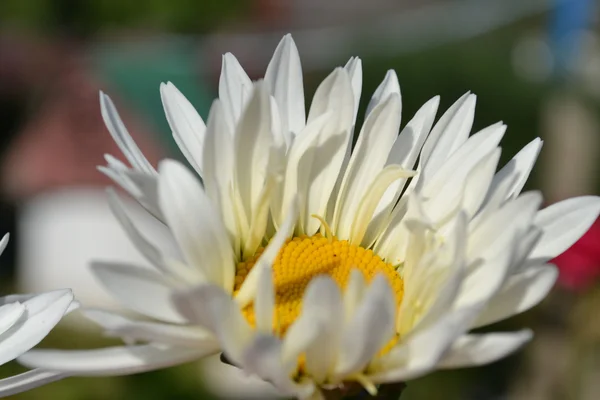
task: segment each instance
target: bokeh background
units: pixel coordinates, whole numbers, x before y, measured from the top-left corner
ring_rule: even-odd
[[[233,52],[252,78],[260,78],[281,35],[292,32],[301,53],[308,100],[319,82],[334,68],[356,54],[363,59],[364,83],[362,109],[388,69],[395,69],[401,82],[405,122],[428,98],[441,94],[441,111],[468,90],[479,95],[474,130],[502,120],[510,127],[503,141],[503,163],[538,135],[546,142],[527,188],[542,190],[548,204],[570,196],[600,193],[597,167],[600,136],[600,40],[597,27],[598,3],[590,0],[148,0],[141,2],[115,0],[0,0],[0,232],[11,231],[10,246],[0,259],[0,287],[7,292],[26,292],[73,286],[76,296],[89,306],[119,307],[93,282],[86,265],[92,258],[140,260],[106,207],[104,188],[110,183],[94,168],[103,163],[103,154],[120,155],[103,125],[99,112],[98,89],[107,92],[116,102],[135,139],[153,162],[165,157],[180,158],[164,118],[158,89],[161,81],[173,81],[205,117],[216,93],[222,53]],[[594,226],[587,236],[556,261],[561,270],[559,282],[547,300],[533,310],[489,328],[506,331],[530,325],[537,336],[522,352],[484,368],[437,373],[410,383],[402,399],[530,399],[600,399],[600,288],[596,279],[600,274],[600,227]],[[183,399],[244,398],[219,378],[215,364],[194,364],[131,377],[107,378],[72,378],[14,397],[18,399]],[[68,348],[103,346],[112,342],[78,316],[71,316],[41,345]],[[0,367],[0,376],[22,371],[16,363]]]

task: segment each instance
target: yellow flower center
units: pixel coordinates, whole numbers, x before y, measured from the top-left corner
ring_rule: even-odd
[[[383,261],[380,257],[374,254],[372,250],[350,244],[345,240],[338,240],[334,237],[329,239],[318,234],[310,237],[306,236],[295,237],[287,242],[280,250],[273,265],[275,293],[275,306],[274,331],[282,336],[299,315],[301,311],[303,295],[310,281],[316,276],[325,274],[329,276],[344,290],[349,281],[351,270],[356,269],[362,272],[367,283],[379,273],[384,274],[396,295],[397,307],[401,303],[403,295],[403,280],[392,265]],[[261,247],[254,256],[245,261],[238,264],[235,280],[234,295],[238,291],[241,285],[263,251]],[[244,316],[251,325],[255,325],[254,305],[250,304],[243,309]]]

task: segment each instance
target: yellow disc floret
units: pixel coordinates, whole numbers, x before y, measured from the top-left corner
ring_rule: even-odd
[[[328,275],[339,285],[342,290],[346,287],[353,269],[361,271],[367,283],[379,273],[384,274],[396,295],[396,302],[399,307],[403,294],[403,282],[399,274],[391,264],[385,262],[371,250],[350,244],[345,240],[338,240],[334,237],[326,238],[318,234],[310,237],[306,236],[296,237],[286,242],[279,252],[273,265],[276,311],[275,309],[274,328],[275,332],[282,335],[300,314],[303,295],[310,281],[318,275]],[[238,291],[242,283],[262,253],[262,248],[254,256],[245,261],[238,264],[235,280],[234,293]],[[250,324],[254,325],[255,321],[253,306],[249,305],[243,310],[243,314]]]

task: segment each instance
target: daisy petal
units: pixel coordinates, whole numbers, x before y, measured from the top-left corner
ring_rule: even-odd
[[[453,342],[466,331],[477,314],[480,310],[481,304],[471,307],[467,307],[455,312],[446,314],[429,327],[420,331],[412,333],[402,342],[374,363],[372,367],[373,372],[369,379],[376,383],[397,382],[416,378],[425,374],[435,368]]]
[[[385,75],[384,79],[375,91],[367,107],[366,116],[368,117],[373,109],[378,105],[387,100],[389,96],[395,93],[400,97],[400,87],[396,73],[394,70],[388,70]]]
[[[381,171],[385,164],[387,154],[397,136],[400,124],[401,110],[401,101],[398,94],[390,94],[388,98],[374,109],[366,119],[353,151],[343,179],[334,217],[334,226],[337,226],[336,235],[341,238],[348,238],[353,218],[360,202],[373,178]]]
[[[273,143],[270,97],[265,82],[256,82],[247,105],[243,112],[239,123],[236,128],[234,148],[235,166],[234,176],[239,198],[244,210],[246,219],[249,220],[253,216],[261,197],[270,168],[270,156]]]
[[[369,224],[377,206],[385,192],[393,182],[403,178],[414,176],[414,172],[405,170],[401,167],[395,165],[391,165],[386,167],[377,174],[365,191],[352,218],[347,218],[352,220],[352,224],[349,236],[350,242],[356,245],[360,244],[363,240]]]
[[[7,331],[10,328],[19,320],[21,316],[25,313],[26,309],[24,305],[17,302],[13,302],[15,303],[10,303],[0,306],[0,335]]]
[[[292,235],[293,229],[298,217],[298,204],[297,199],[293,198],[288,210],[285,221],[276,234],[267,246],[258,260],[254,268],[253,267],[242,284],[236,296],[236,300],[240,307],[246,306],[255,298],[258,287],[258,280],[261,270],[266,268],[270,269],[279,251],[287,239]]]
[[[496,148],[477,164],[473,168],[466,177],[461,207],[470,217],[474,216],[479,209],[485,198],[487,192],[495,173],[500,158],[501,148]]]
[[[456,186],[458,182],[462,181],[473,168],[477,164],[489,154],[496,149],[506,130],[506,126],[500,123],[498,123],[482,130],[471,136],[445,161],[442,164],[438,171],[433,174],[428,175],[428,179],[424,187],[424,192],[427,197],[435,193],[442,192],[443,185],[448,185],[448,180],[453,180],[452,184]],[[485,195],[487,188],[483,190]]]
[[[296,384],[290,377],[291,365],[284,365],[281,360],[281,342],[273,336],[259,335],[245,351],[243,361],[244,370],[258,375],[262,378],[273,383],[275,387],[290,396],[294,396],[301,399],[305,399],[314,392],[315,388],[314,383]]]
[[[328,119],[332,113],[326,113],[307,124],[304,130],[294,140],[287,156],[287,162],[280,196],[275,196],[272,200],[272,205],[274,221],[276,226],[280,226],[283,222],[285,218],[284,214],[291,203],[292,199],[299,196],[301,170],[301,166],[307,163],[306,159],[314,155],[315,148],[319,137],[328,124]]]
[[[108,202],[111,210],[136,248],[146,259],[158,269],[168,274],[175,273],[176,276],[185,276],[193,279],[192,271],[186,271],[182,269],[175,271],[168,267],[171,265],[181,265],[172,263],[171,264],[165,263],[165,257],[161,251],[143,235],[138,227],[134,223],[126,210],[124,205],[119,196],[112,188],[107,189],[108,197]]]
[[[538,304],[547,294],[553,286],[558,275],[557,269],[552,265],[543,265],[545,266],[530,267],[526,270],[510,277],[498,293],[492,297],[486,307],[478,318],[473,327],[478,327],[490,324],[520,313],[525,311]]]
[[[395,141],[389,153],[386,165],[390,165],[394,164],[399,165],[406,169],[412,169],[433,124],[439,103],[439,97],[436,96],[423,105],[405,127]],[[376,209],[370,225],[365,236],[364,243],[368,243],[370,247],[389,225],[390,215],[393,207],[397,202],[403,188],[406,183],[407,179],[401,179],[391,184],[382,197]],[[392,234],[391,237],[396,236]]]
[[[458,368],[475,366],[479,366],[491,363],[515,351],[531,339],[533,335],[530,330],[522,330],[524,331],[509,333],[497,333],[477,335],[464,335],[459,338],[448,351],[440,362],[439,368]]]
[[[365,294],[367,286],[362,272],[357,269],[352,269],[348,283],[345,289],[343,299],[344,301],[345,317],[346,322],[349,322],[353,315],[355,314],[358,307],[361,303]]]
[[[388,157],[387,164],[397,164],[409,169],[413,167],[428,135],[432,127],[439,104],[439,96],[436,96],[424,104],[407,124],[396,139],[391,149]]]
[[[26,353],[18,358],[18,362],[30,368],[39,368],[83,376],[110,376],[127,375],[156,370],[193,361],[206,355],[205,349],[199,349],[184,347],[174,347],[150,345],[142,345],[138,346],[124,346],[112,347],[90,350],[70,350],[36,349]]]
[[[243,69],[236,58],[231,53],[227,53],[223,56],[222,67],[219,83],[219,99],[221,100],[230,125],[232,130],[239,119],[245,106],[245,104],[249,99],[252,86],[252,82]]]
[[[73,299],[73,293],[69,290],[60,290],[41,294],[24,303],[27,313],[27,318],[15,324],[4,333],[0,346],[0,365],[12,360],[18,356],[29,350],[40,342],[62,318]]]
[[[120,315],[107,311],[91,309],[87,309],[83,311],[84,316],[99,325],[105,330],[105,334],[110,336],[123,338],[127,341],[140,341],[160,343],[175,346],[201,347],[207,349],[212,345],[216,353],[219,349],[218,344],[211,334],[197,327],[189,326],[180,326],[155,322],[139,321],[131,320]]]
[[[526,233],[525,229],[530,223],[542,199],[540,194],[536,192],[531,192],[516,199],[504,207],[471,233],[471,239],[469,243],[468,259],[471,266],[471,270],[461,290],[461,294],[457,300],[457,308],[472,303],[476,303],[488,299],[498,291],[509,273],[511,265],[512,257],[522,236]],[[502,233],[497,231],[498,224],[503,224]]]
[[[263,333],[268,333],[272,331],[273,327],[275,304],[275,295],[273,283],[273,272],[271,268],[261,268],[257,287],[258,289],[254,306],[256,321],[256,330]]]
[[[306,153],[299,168],[299,192],[306,195],[306,206],[302,207],[300,215],[302,226],[306,234],[314,234],[318,229],[321,223],[311,216],[315,214],[321,216],[325,215],[330,197],[335,185],[344,160],[352,129],[352,118],[354,110],[354,98],[349,75],[344,69],[338,68],[323,81],[316,91],[310,110],[308,118],[308,124],[327,112],[332,113],[325,128],[318,137],[318,141],[311,150],[310,158]]]
[[[152,175],[156,174],[156,170],[152,166],[135,143],[122,121],[111,99],[104,93],[100,92],[101,113],[108,130],[116,143],[133,168],[141,172]]]
[[[305,116],[304,93],[302,71],[300,59],[297,48],[290,34],[284,36],[277,47],[265,73],[265,79],[277,103],[284,126],[284,131],[290,131],[294,134],[298,134],[304,127],[306,123]]]
[[[123,177],[127,179],[135,188],[138,194],[133,196],[138,202],[160,221],[164,223],[165,219],[160,209],[158,198],[158,183],[157,174],[150,175],[132,170],[127,170],[122,173]]]
[[[324,379],[330,371],[333,366],[338,349],[338,344],[340,333],[340,327],[343,322],[343,304],[341,294],[338,286],[330,277],[320,276],[313,279],[307,288],[303,297],[303,303],[302,314],[291,326],[287,332],[283,346],[283,360],[294,360],[302,352],[306,352],[306,368],[317,381]]]
[[[2,254],[6,247],[8,243],[10,236],[10,234],[6,233],[2,238],[0,241],[0,254]]]
[[[212,105],[209,114],[204,146],[203,163],[203,181],[207,195],[211,198],[214,205],[220,209],[220,213],[234,248],[240,248],[240,239],[238,233],[236,217],[232,211],[235,207],[229,192],[233,182],[234,166],[233,133],[228,128],[222,104],[218,99]]]
[[[472,126],[474,117],[474,110],[477,96],[467,93],[454,103],[444,114],[433,128],[428,138],[423,147],[421,164],[425,173],[429,176],[433,175],[441,166],[444,161],[459,147],[464,143],[468,136]]]
[[[344,331],[340,353],[335,368],[335,373],[344,376],[361,370],[369,361],[394,335],[396,308],[394,294],[386,279],[383,275],[377,275],[365,293],[363,301],[359,306],[354,317]]]
[[[160,88],[161,98],[166,117],[173,134],[175,140],[183,154],[199,175],[202,176],[202,159],[206,125],[196,110],[181,92],[169,81],[167,84],[161,83]]]
[[[589,229],[600,213],[600,198],[595,196],[584,196],[565,200],[554,204],[538,212],[533,223],[543,231],[542,236],[529,258],[539,258],[548,260],[557,256],[566,250],[582,236]]]
[[[0,379],[0,397],[6,397],[36,388],[65,378],[70,375],[58,372],[48,371],[40,369],[35,369],[17,375],[2,379]]]
[[[543,143],[540,138],[536,138],[515,155],[512,160],[507,163],[496,175],[493,180],[491,186],[491,190],[493,191],[495,187],[500,185],[507,180],[512,182],[507,192],[507,196],[515,198],[520,193],[528,178],[541,149]]]
[[[344,67],[347,72],[350,79],[354,96],[354,116],[353,123],[356,123],[356,119],[359,107],[360,100],[362,89],[362,80],[363,76],[362,69],[362,62],[360,58],[356,57],[351,57]]]
[[[209,390],[223,398],[234,399],[242,398],[249,399],[278,399],[286,396],[277,389],[272,385],[255,375],[251,375],[239,368],[228,364],[221,361],[221,356],[218,355],[205,358],[200,366],[202,375]]]
[[[225,228],[209,199],[206,195],[198,181],[187,168],[175,161],[165,160],[160,163],[159,190],[161,208],[174,235],[191,267],[201,270],[209,282],[222,286],[227,291],[232,290],[234,273],[230,270],[235,269],[233,254]]]
[[[228,358],[236,365],[240,365],[244,349],[248,346],[253,337],[253,332],[243,316],[238,306],[229,295],[220,288],[213,285],[202,285],[190,290],[174,292],[172,298],[179,311],[191,322],[209,330],[216,336]]]
[[[162,274],[149,269],[121,263],[93,262],[91,267],[94,274],[109,292],[125,305],[135,311],[160,320],[173,323],[183,323],[187,321],[178,313],[170,300],[171,292],[178,287],[173,282],[168,280]]]

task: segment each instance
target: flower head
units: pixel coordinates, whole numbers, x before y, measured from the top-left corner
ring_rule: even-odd
[[[109,334],[143,344],[88,351],[38,350],[19,359],[25,364],[76,374],[95,375],[124,374],[165,367],[219,352],[236,367],[286,395],[318,398],[322,392],[358,383],[374,395],[379,384],[416,378],[433,370],[489,363],[515,350],[532,336],[529,330],[507,333],[471,334],[470,329],[506,318],[534,306],[546,295],[556,279],[556,269],[546,263],[567,248],[587,230],[600,211],[600,201],[594,197],[575,198],[539,211],[542,199],[538,191],[520,194],[542,145],[536,138],[496,173],[505,126],[500,122],[471,135],[476,97],[467,92],[434,123],[439,98],[430,99],[400,131],[402,104],[397,75],[390,70],[369,101],[362,127],[355,125],[362,84],[361,60],[353,57],[344,67],[335,69],[319,86],[306,114],[299,56],[292,38],[286,35],[277,48],[262,81],[252,82],[231,53],[224,56],[219,91],[206,123],[171,82],[161,85],[161,95],[169,124],[183,154],[198,176],[177,161],[163,160],[156,171],[132,141],[107,95],[101,94],[102,113],[109,129],[132,167],[109,156],[102,170],[139,201],[145,211],[127,209],[114,191],[109,197],[116,216],[153,269],[101,261],[93,266],[98,277],[123,304],[155,320],[138,321],[104,311],[88,310],[86,315],[104,327]]]
[[[36,295],[12,295],[0,297],[0,366],[13,360],[38,344],[62,318],[64,314],[76,308],[78,304],[73,301],[73,293],[69,290],[58,290]],[[34,388],[44,384],[58,380],[68,376],[62,373],[35,369],[24,373],[0,380],[0,398]],[[10,238],[7,233],[0,241],[0,254],[4,251]]]

